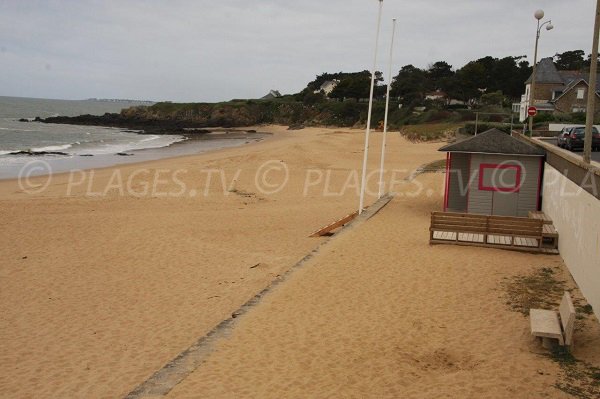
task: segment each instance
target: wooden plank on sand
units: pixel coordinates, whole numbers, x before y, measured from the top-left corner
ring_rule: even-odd
[[[332,223],[312,233],[309,237],[317,237],[322,236],[329,233],[337,228],[342,226],[354,219],[358,214],[358,210]]]

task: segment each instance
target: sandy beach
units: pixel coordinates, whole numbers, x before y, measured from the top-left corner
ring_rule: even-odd
[[[329,237],[309,238],[311,232],[357,209],[364,130],[312,128],[291,132],[280,126],[261,126],[248,128],[273,135],[262,142],[202,154],[94,170],[0,182],[0,259],[0,396],[14,398],[122,398],[227,317]],[[172,398],[295,397],[478,397],[569,397],[557,387],[565,372],[529,335],[529,319],[511,309],[504,284],[546,267],[581,299],[559,256],[534,255],[491,249],[428,245],[429,212],[441,209],[443,174],[421,174],[412,183],[402,180],[421,165],[445,158],[438,143],[410,143],[394,132],[388,138],[386,188],[400,193],[375,217],[329,242],[317,256],[295,272],[238,321],[229,338],[219,341],[208,359],[167,395]],[[600,327],[592,315],[580,319],[573,353],[575,357],[600,367]],[[372,134],[369,171],[378,169],[381,132]],[[376,201],[377,173],[370,174],[367,205]]]

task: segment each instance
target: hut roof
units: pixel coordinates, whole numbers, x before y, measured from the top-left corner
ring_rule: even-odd
[[[505,154],[516,155],[539,156],[545,155],[545,151],[542,149],[519,140],[497,129],[491,129],[482,133],[462,141],[441,147],[438,151],[451,152],[476,153]]]

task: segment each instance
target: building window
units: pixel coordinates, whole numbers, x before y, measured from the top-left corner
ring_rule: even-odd
[[[574,113],[578,113],[580,112],[585,113],[587,108],[579,106],[576,106],[572,108],[572,112]]]
[[[577,99],[584,99],[585,91],[586,90],[582,88],[578,88],[580,89],[577,89]]]
[[[513,192],[519,192],[521,184],[521,166],[512,164],[480,164],[479,171],[479,190],[486,191]]]

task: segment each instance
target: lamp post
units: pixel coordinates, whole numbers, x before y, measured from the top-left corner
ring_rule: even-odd
[[[534,16],[537,20],[537,25],[535,45],[534,55],[534,59],[532,75],[532,79],[530,87],[529,106],[535,106],[534,99],[535,84],[536,78],[537,62],[537,58],[538,44],[542,26],[546,26],[546,30],[550,30],[554,28],[550,20],[540,23],[540,21],[544,16],[544,11],[540,9],[540,10],[535,11]],[[529,136],[533,135],[532,134],[533,122],[533,116],[529,116]]]
[[[600,29],[600,0],[597,0],[595,21],[594,26],[593,48],[592,49],[587,103],[586,112],[586,122],[583,157],[584,161],[589,164],[591,159],[592,133],[595,111],[596,93],[597,69],[599,37]]]
[[[384,128],[382,140],[381,157],[379,184],[378,198],[382,198],[384,187],[384,164],[385,158],[386,140],[388,124],[389,103],[390,99],[390,93],[392,78],[392,69],[393,55],[394,39],[396,27],[396,18],[393,18],[393,22],[392,37],[391,41],[389,59],[388,80],[386,98],[385,112],[384,123]]]
[[[372,71],[371,72],[371,81],[369,102],[367,122],[365,137],[364,153],[363,157],[362,174],[360,192],[359,207],[358,212],[360,215],[363,211],[364,205],[364,198],[366,186],[366,175],[368,156],[369,144],[370,128],[372,113],[375,78],[379,38],[383,0],[379,0],[379,7],[375,45],[375,51]]]

